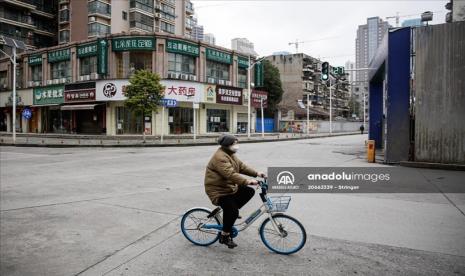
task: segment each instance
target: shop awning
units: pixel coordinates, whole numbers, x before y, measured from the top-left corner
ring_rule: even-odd
[[[93,110],[94,108],[97,104],[83,104],[81,105],[67,105],[61,106],[61,110]]]

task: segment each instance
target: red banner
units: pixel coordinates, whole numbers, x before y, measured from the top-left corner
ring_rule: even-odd
[[[263,108],[267,108],[268,106],[268,92],[256,90],[252,90],[251,97],[251,106],[255,108],[260,108],[261,106],[261,99],[263,99]]]

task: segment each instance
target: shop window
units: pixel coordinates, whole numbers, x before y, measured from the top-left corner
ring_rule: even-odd
[[[168,60],[168,71],[178,73],[195,75],[195,57],[186,55],[179,54],[169,53]]]
[[[130,52],[129,59],[129,74],[131,75],[137,71],[140,70],[145,70],[152,71],[152,52]]]
[[[42,64],[38,65],[31,66],[32,81],[42,81]]]
[[[6,90],[7,86],[7,71],[0,71],[0,90]]]
[[[143,131],[143,124],[141,115],[137,115],[133,112],[124,107],[116,107],[116,134],[141,134]]]
[[[170,108],[169,111],[169,122],[170,134],[174,134],[193,133],[193,109],[189,108],[185,108],[178,107],[174,108]]]
[[[212,109],[207,109],[207,132],[229,132],[229,127],[230,117],[229,112],[228,110]]]
[[[239,68],[238,71],[238,87],[243,88],[247,88],[247,69],[241,68]]]
[[[72,79],[71,78],[71,65],[70,61],[63,61],[59,62],[53,63],[51,65],[52,76],[52,79],[58,79],[65,78],[68,80]]]
[[[92,57],[88,57],[80,58],[80,76],[86,75],[90,75],[97,72],[97,57],[95,56],[90,56]]]
[[[209,78],[213,78],[216,80],[223,80],[228,81],[230,80],[229,71],[230,66],[227,64],[211,61],[207,61],[207,77]]]
[[[124,78],[127,76],[124,73],[124,65],[123,54],[121,53],[116,53],[116,72],[117,78]]]

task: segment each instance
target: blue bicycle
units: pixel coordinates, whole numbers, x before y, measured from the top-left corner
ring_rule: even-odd
[[[255,211],[243,222],[234,226],[231,234],[233,238],[237,236],[239,232],[245,230],[261,216],[267,213],[268,217],[264,220],[259,228],[259,234],[262,241],[267,248],[279,254],[292,254],[297,252],[302,249],[306,242],[306,232],[304,226],[296,219],[281,212],[287,211],[291,198],[290,196],[267,197],[268,185],[265,180],[258,183],[261,190],[260,197],[263,203],[261,207]],[[222,228],[222,223],[221,208],[219,207],[212,211],[208,208],[200,207],[196,207],[187,211],[183,216],[181,222],[181,229],[183,234],[188,240],[196,245],[203,246],[208,246],[214,243],[219,239]]]

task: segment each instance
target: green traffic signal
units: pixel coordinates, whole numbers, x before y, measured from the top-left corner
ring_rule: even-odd
[[[323,62],[322,65],[322,72],[321,79],[324,80],[328,80],[329,78],[329,63],[327,62]]]

